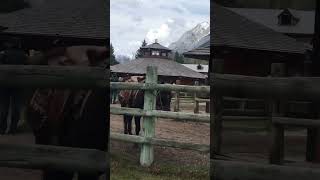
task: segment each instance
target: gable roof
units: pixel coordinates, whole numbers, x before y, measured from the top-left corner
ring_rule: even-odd
[[[200,64],[202,68],[203,69],[198,69],[199,64],[181,64],[197,72],[202,73],[208,73],[208,65],[206,65]]]
[[[183,54],[185,57],[199,59],[208,60],[210,56],[210,34],[207,35],[199,40],[199,42],[196,46],[196,48],[191,50],[184,53]]]
[[[164,46],[163,46],[160,44],[156,42],[151,44],[150,44],[140,48],[143,49],[154,49],[163,50],[172,51],[170,49]]]
[[[247,18],[254,22],[261,24],[274,30],[275,31],[288,34],[298,34],[313,35],[314,31],[314,27],[315,13],[314,11],[309,11],[290,9],[280,10],[282,9],[261,9],[241,8],[227,8],[234,12]],[[294,25],[290,26],[286,26],[280,25],[278,23],[278,17],[282,12],[287,11],[291,13],[294,17],[299,19],[298,23]]]
[[[186,57],[190,58],[199,59],[208,60],[210,57],[210,47],[207,47],[203,48],[197,48],[184,53],[182,54]]]
[[[108,14],[109,9],[107,0],[53,0],[34,7],[28,8],[6,14],[0,14],[0,25],[8,28],[5,30],[1,31],[1,33],[11,34],[36,35],[79,38],[100,39],[109,39],[109,18]]]
[[[304,43],[299,42],[292,38],[277,32],[265,26],[258,23],[252,21],[247,18],[236,13],[226,8],[216,4],[213,4],[213,16],[211,16],[211,23],[214,26],[213,31],[211,45],[216,46],[224,46],[238,48],[279,52],[294,53],[300,54],[304,53],[307,47]]]
[[[199,79],[204,79],[207,77],[206,76],[191,69],[187,67],[172,60],[163,59],[155,58],[141,58],[130,61],[124,64],[119,64],[112,66],[111,67],[111,71],[115,73],[133,74],[140,75],[145,74],[147,66],[156,66],[158,69],[158,75],[163,76],[179,77],[183,77]]]

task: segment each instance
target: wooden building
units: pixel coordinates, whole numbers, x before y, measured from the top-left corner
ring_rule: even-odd
[[[118,64],[111,67],[111,71],[119,76],[145,75],[147,66],[156,66],[158,69],[158,73],[160,81],[168,83],[174,83],[178,80],[183,84],[193,85],[195,81],[205,81],[206,76],[180,64],[173,60],[169,57],[171,52],[171,50],[163,46],[157,42],[153,43],[142,48],[143,56],[140,58],[131,61],[124,64]]]
[[[299,41],[304,42],[310,44],[313,37],[314,31],[315,11],[310,11],[291,9],[287,8],[283,9],[265,9],[243,8],[227,8],[230,10],[238,14],[247,18],[252,21],[263,25],[275,31],[289,36],[298,40]]]
[[[201,47],[185,53],[185,56],[189,57],[210,59],[210,47],[212,47],[212,57],[215,59],[224,59],[224,73],[257,76],[266,76],[270,75],[272,63],[286,63],[286,76],[293,76],[302,75],[304,72],[305,51],[311,48],[306,43],[300,42],[293,38],[273,30],[261,24],[252,21],[247,18],[236,13],[229,9],[216,4],[214,4],[213,8],[214,15],[211,19],[211,23],[216,27],[213,30],[213,36],[211,33],[211,40],[207,37],[207,42]],[[211,66],[212,64],[212,60],[210,60]]]
[[[168,48],[159,44],[157,38],[154,43],[145,46],[140,48],[143,55],[143,57],[148,58],[162,58],[169,59],[170,56],[172,51]]]

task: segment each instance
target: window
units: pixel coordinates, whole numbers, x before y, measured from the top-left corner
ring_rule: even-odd
[[[202,70],[203,69],[203,65],[202,67],[200,63],[197,67],[197,70]]]
[[[159,56],[160,54],[160,52],[158,51],[152,51],[152,56]]]
[[[162,56],[167,56],[167,54],[166,53],[162,53]]]
[[[291,25],[292,23],[292,16],[289,14],[282,14],[284,15],[280,16],[280,22],[281,20],[280,24],[283,25]]]

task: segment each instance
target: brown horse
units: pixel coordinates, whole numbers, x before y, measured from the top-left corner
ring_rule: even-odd
[[[35,140],[36,144],[53,145],[96,149],[101,150],[107,150],[107,146],[109,130],[108,116],[106,112],[108,100],[107,101],[108,89],[95,89],[83,90],[57,89],[54,88],[50,89],[38,89],[34,92],[27,110],[27,120],[34,132]],[[35,57],[29,58],[29,64],[42,64],[68,66],[102,66],[105,62],[109,54],[105,47],[85,46],[76,46],[64,48],[56,48]],[[43,177],[44,180],[72,180],[75,173],[60,172],[49,170],[44,170]],[[79,180],[89,179],[96,180],[99,178],[99,174],[80,174],[78,176]]]
[[[142,109],[144,108],[144,91],[142,90],[121,90],[118,97],[121,105],[121,107],[137,108]],[[132,118],[134,118],[135,122],[135,134],[138,135],[140,134],[141,126],[140,124],[141,116],[123,115],[124,121],[124,134],[128,134],[132,135]],[[156,108],[157,110],[161,110],[170,111],[171,96],[171,92],[161,92],[157,91],[156,102]],[[144,78],[139,78],[139,77],[136,79],[131,78],[124,81],[128,82],[135,82],[144,83]]]

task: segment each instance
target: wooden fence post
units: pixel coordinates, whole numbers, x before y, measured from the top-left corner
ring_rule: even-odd
[[[210,102],[206,102],[205,111],[206,113],[210,113]]]
[[[197,93],[195,92],[193,97],[194,99],[194,113],[197,114],[199,113],[199,101],[197,101]],[[195,86],[199,85],[198,84],[197,80],[195,83]]]
[[[140,158],[140,164],[147,167],[151,165],[153,163],[154,157],[154,150],[152,145],[150,144],[143,144],[142,146]],[[146,138],[153,138],[155,135],[155,121],[156,117],[152,116],[146,116],[143,118],[144,136]],[[144,104],[144,110],[149,111],[153,111],[156,107],[156,90],[147,90],[145,91]],[[146,79],[146,85],[151,84],[157,84],[158,79],[157,72],[157,68],[152,66],[148,66],[147,68]]]
[[[176,91],[175,94],[175,99],[174,112],[179,112],[180,110],[180,91]],[[179,85],[180,84],[180,80],[176,80],[176,84]]]
[[[269,113],[271,128],[271,137],[270,135],[271,141],[270,157],[269,162],[272,164],[281,164],[283,163],[284,155],[284,126],[279,124],[274,124],[272,121],[272,117],[275,116],[285,116],[286,104],[284,101],[272,99],[270,96],[269,101]],[[271,75],[272,77],[276,77],[285,76],[285,64],[281,63],[273,63],[271,66]]]
[[[319,141],[320,137],[320,132],[319,128],[308,128],[307,130],[307,134],[306,153],[306,161],[312,162],[310,161],[316,161],[318,164],[320,160],[320,145]],[[308,77],[312,76],[311,71],[312,73],[312,61],[310,60],[306,60],[304,63],[304,76]],[[318,119],[320,117],[317,108],[319,104],[319,102],[312,102],[312,113],[314,113],[315,117],[313,117]]]
[[[215,87],[211,84],[210,83],[211,88],[210,97],[211,101],[210,102],[211,113],[210,120],[210,135],[211,133],[210,137],[211,150],[210,155],[211,157],[209,158],[213,159],[215,154],[219,154],[221,153],[222,133],[222,124],[223,106],[223,96],[212,87]],[[214,65],[213,69],[214,73],[223,73],[224,60],[220,59],[215,59],[214,61]],[[214,78],[211,75],[210,79]],[[210,74],[213,75],[213,73]]]

